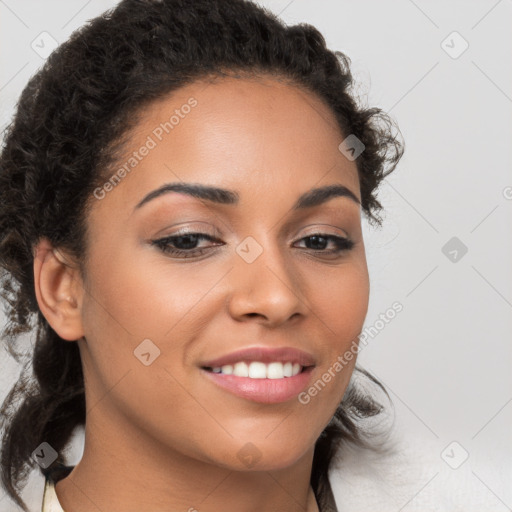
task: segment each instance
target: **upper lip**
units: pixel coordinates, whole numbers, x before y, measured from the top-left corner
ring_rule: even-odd
[[[205,362],[200,366],[213,368],[236,363],[242,361],[257,361],[265,363],[278,362],[286,362],[297,363],[304,367],[313,366],[316,364],[314,357],[310,354],[301,350],[291,347],[272,348],[261,346],[257,346],[239,350]]]

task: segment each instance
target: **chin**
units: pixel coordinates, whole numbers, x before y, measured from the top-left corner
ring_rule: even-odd
[[[225,467],[237,471],[273,471],[285,469],[292,466],[297,463],[305,456],[307,456],[309,449],[313,450],[314,446],[306,446],[302,449],[298,448],[297,443],[280,443],[275,441],[271,443],[267,442],[254,442],[248,441],[235,448],[235,460],[226,461]]]

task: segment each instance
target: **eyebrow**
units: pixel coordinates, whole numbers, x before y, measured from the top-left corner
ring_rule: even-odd
[[[184,194],[211,202],[226,205],[237,205],[239,202],[239,194],[235,191],[202,184],[192,183],[168,183],[148,193],[136,206],[135,210],[152,200],[167,193],[175,192]],[[351,190],[344,186],[339,184],[333,184],[322,187],[311,189],[300,196],[294,205],[292,209],[295,210],[313,207],[322,204],[335,197],[347,197],[360,206],[360,202],[357,197]]]

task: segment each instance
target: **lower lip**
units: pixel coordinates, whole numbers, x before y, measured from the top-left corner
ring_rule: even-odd
[[[201,369],[202,373],[204,374],[216,384],[230,392],[243,398],[256,402],[269,404],[285,402],[295,397],[307,387],[311,377],[313,367],[309,367],[295,376],[278,379],[256,379],[245,377],[216,373]]]

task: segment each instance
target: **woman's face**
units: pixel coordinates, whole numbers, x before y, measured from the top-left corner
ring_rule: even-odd
[[[368,307],[369,283],[361,226],[360,193],[356,163],[347,159],[338,148],[343,138],[329,109],[312,94],[270,79],[252,80],[228,78],[212,83],[196,82],[147,108],[131,139],[128,153],[111,171],[112,181],[96,191],[88,221],[89,259],[86,266],[87,278],[80,302],[83,337],[79,342],[86,380],[88,413],[102,431],[135,432],[177,454],[241,471],[255,464],[263,470],[287,467],[309,453],[343,397],[355,363],[355,357],[336,366],[361,331]],[[207,363],[241,350],[253,348],[267,350],[289,348],[293,352],[267,353],[270,366],[252,365],[251,372],[268,371],[278,378],[260,379],[212,372],[203,368]],[[176,191],[149,195],[167,184],[190,184],[227,189],[229,193],[200,198]],[[306,373],[293,377],[278,377],[294,360],[293,348],[310,356]],[[350,192],[303,202],[296,208],[299,198],[315,189],[337,184]],[[233,356],[240,362],[262,361],[257,353]],[[336,240],[348,237],[353,247]],[[183,233],[201,233],[198,238]],[[316,384],[316,393],[307,391]]]

